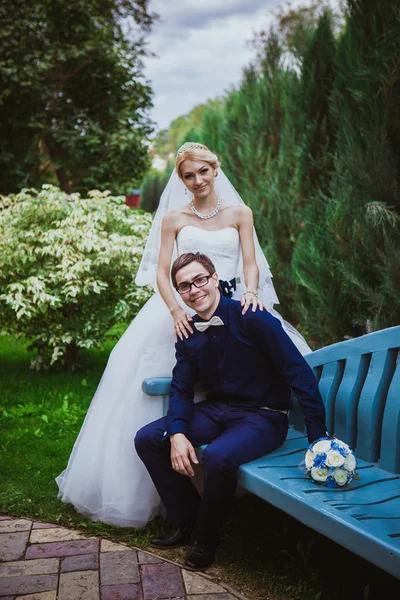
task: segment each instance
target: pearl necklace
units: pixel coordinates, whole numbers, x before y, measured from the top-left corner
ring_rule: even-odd
[[[193,213],[197,216],[202,219],[208,219],[214,217],[218,212],[220,208],[221,204],[221,200],[219,196],[217,196],[217,203],[215,207],[211,212],[207,214],[203,214],[198,211],[194,206],[193,197],[189,204],[190,207]]]

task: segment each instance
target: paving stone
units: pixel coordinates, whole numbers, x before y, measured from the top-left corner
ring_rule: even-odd
[[[46,592],[35,594],[31,594],[22,596],[18,596],[17,600],[56,600],[57,592],[55,591],[48,591],[50,592]],[[4,600],[3,598],[0,600]]]
[[[191,595],[187,597],[187,600],[237,600],[237,597],[234,596],[229,593],[225,592],[223,593],[209,594]],[[20,600],[19,597],[18,600]]]
[[[42,575],[58,573],[59,564],[59,560],[54,558],[44,559],[19,561],[7,562],[0,565],[0,578],[16,576]]]
[[[142,597],[141,592],[140,585],[136,584],[122,584],[119,585],[102,586],[101,591],[101,600],[141,600]]]
[[[60,575],[60,581],[58,599],[61,600],[100,600],[99,595],[99,576],[98,571],[78,571],[80,572],[62,573]]]
[[[81,571],[92,570],[98,569],[98,554],[82,554],[84,555],[69,556],[63,559],[61,565],[61,572]]]
[[[33,522],[25,519],[14,519],[7,515],[0,515],[0,562],[4,561],[0,566],[0,600],[185,600],[239,600],[235,590],[220,586],[202,575],[184,570],[149,553],[132,549],[125,545],[95,538],[86,538],[85,534],[48,523]],[[101,546],[100,569],[98,551]],[[61,574],[57,575],[61,560]],[[99,591],[100,576],[103,585]],[[140,581],[139,564],[142,577]],[[60,590],[57,596],[57,584]],[[32,543],[27,547],[28,540]]]
[[[100,561],[101,581],[103,585],[128,584],[139,583],[140,579],[136,553],[137,552],[130,550],[122,552],[116,552],[104,553],[100,555]]]
[[[160,564],[150,564],[141,566],[142,576],[143,596],[145,600],[149,600],[171,598],[184,597],[185,592],[180,568],[172,564],[166,563]]]
[[[138,559],[140,564],[144,564],[159,563],[164,562],[159,558],[146,552],[138,551]]]
[[[32,521],[23,519],[18,520],[5,520],[0,522],[0,533],[7,533],[23,531],[30,530],[32,525]]]
[[[118,544],[102,538],[101,543],[101,552],[110,552],[125,551],[130,548],[129,547],[125,545],[121,544]]]
[[[29,536],[29,531],[24,532],[14,533],[7,533],[0,534],[0,562],[7,561],[14,561],[19,559],[23,556]]]
[[[12,577],[6,578],[2,578],[0,584],[0,595],[4,594],[32,594],[34,593],[48,591],[57,589],[58,575],[36,575],[34,576]]]
[[[219,593],[225,592],[225,589],[204,577],[196,573],[190,572],[183,569],[182,574],[187,593],[188,594],[201,594],[212,593],[210,594],[221,592]]]
[[[40,543],[56,542],[76,540],[87,539],[87,536],[81,532],[75,531],[59,527],[61,528],[49,528],[31,531],[30,542],[31,544]]]
[[[27,550],[26,555],[26,559],[44,558],[68,556],[94,553],[98,552],[99,544],[99,539],[86,539],[82,540],[60,542],[56,542],[41,544],[35,544],[30,546]]]
[[[33,522],[33,526],[32,528],[33,530],[40,529],[57,528],[58,526],[54,524],[48,523],[37,522]]]

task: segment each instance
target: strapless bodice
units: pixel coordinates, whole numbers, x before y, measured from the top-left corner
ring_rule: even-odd
[[[176,238],[177,250],[178,255],[189,252],[195,253],[199,252],[208,256],[214,264],[220,279],[229,280],[235,277],[237,273],[240,254],[240,241],[238,231],[232,227],[212,231],[189,225],[183,227],[178,234]]]

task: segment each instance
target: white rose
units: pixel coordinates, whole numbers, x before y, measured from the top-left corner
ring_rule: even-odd
[[[347,481],[348,475],[347,471],[344,469],[336,468],[333,474],[333,477],[339,486],[343,486],[345,485]]]
[[[305,464],[307,469],[310,470],[314,463],[315,455],[316,457],[315,453],[310,450],[309,449],[306,453],[305,458]]]
[[[327,453],[330,449],[331,445],[331,441],[329,440],[322,440],[320,441],[315,443],[312,448],[312,451],[317,454]]]
[[[329,467],[339,467],[343,465],[345,461],[345,457],[337,450],[329,450],[331,451],[327,452],[327,456],[325,460],[326,465]]]
[[[346,470],[351,472],[355,470],[356,468],[356,460],[353,453],[351,452],[350,452],[345,459],[343,465]]]
[[[337,438],[333,438],[332,442],[333,441],[336,442],[339,446],[347,450],[348,451],[350,451],[350,446],[349,448],[348,444]]]
[[[319,467],[312,467],[311,471],[311,475],[314,480],[323,482],[327,480],[328,474],[328,470],[327,468]]]

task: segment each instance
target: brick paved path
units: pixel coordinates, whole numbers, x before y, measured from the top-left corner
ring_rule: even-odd
[[[55,525],[4,516],[0,516],[0,600],[164,600],[235,600],[243,597],[199,574],[188,571],[175,564],[145,552],[95,537],[89,537],[76,530],[71,530]]]

